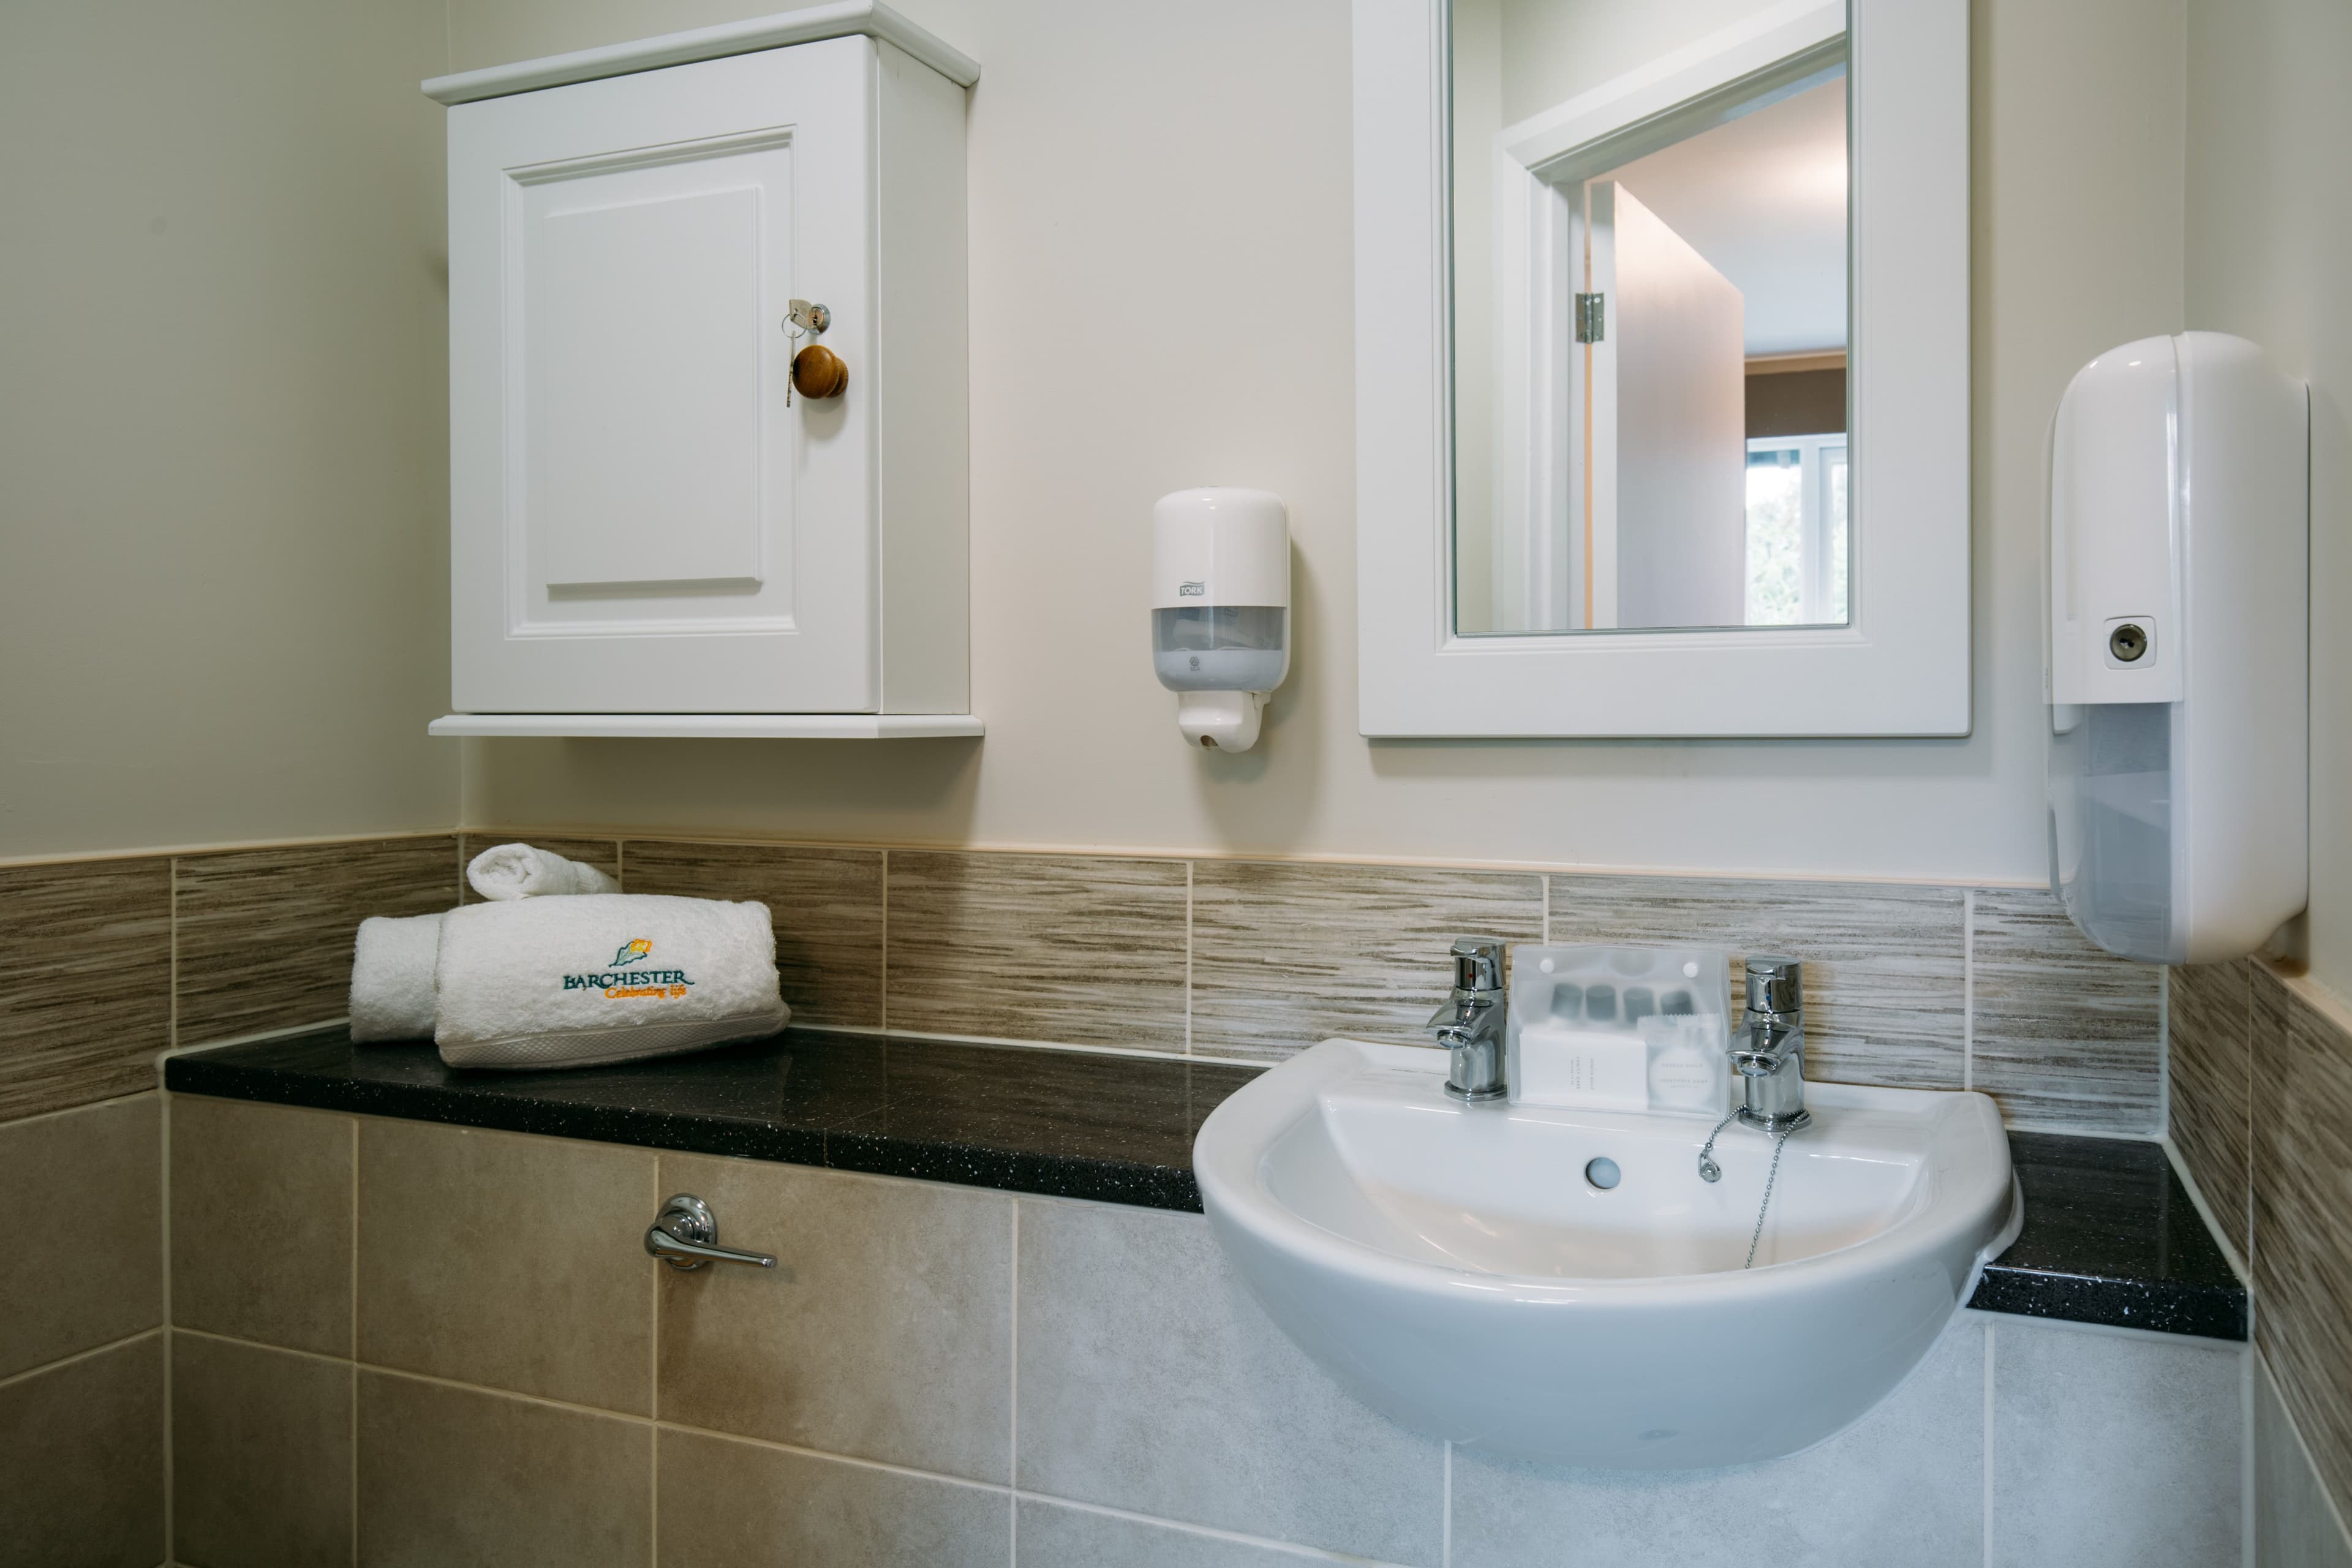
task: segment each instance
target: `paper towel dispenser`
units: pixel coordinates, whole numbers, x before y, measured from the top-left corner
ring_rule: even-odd
[[[2053,722],[2047,768],[2053,888],[2079,928],[2100,947],[2127,957],[2167,963],[2216,962],[2252,953],[2307,902],[2308,416],[2305,387],[2272,369],[2255,344],[2222,333],[2191,332],[2135,341],[2099,356],[2076,374],[2061,400],[2053,432],[2047,543],[2046,696]]]

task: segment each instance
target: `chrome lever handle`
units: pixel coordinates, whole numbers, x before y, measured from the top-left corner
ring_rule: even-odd
[[[645,1233],[645,1250],[680,1270],[698,1269],[714,1261],[739,1263],[773,1268],[777,1260],[770,1255],[722,1247],[716,1244],[717,1224],[709,1205],[693,1194],[677,1194],[668,1199],[653,1226]]]

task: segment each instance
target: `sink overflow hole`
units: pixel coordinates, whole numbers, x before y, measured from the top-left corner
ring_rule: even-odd
[[[1599,1157],[1589,1162],[1584,1170],[1586,1179],[1593,1188],[1605,1191],[1615,1188],[1622,1181],[1622,1172],[1617,1163],[1606,1157]]]

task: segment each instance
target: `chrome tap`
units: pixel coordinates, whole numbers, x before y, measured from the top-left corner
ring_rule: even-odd
[[[1746,1102],[1737,1113],[1742,1123],[1780,1137],[1807,1126],[1812,1118],[1803,1105],[1803,1026],[1801,962],[1789,957],[1756,955],[1746,959],[1746,1004],[1741,1026],[1730,1043],[1730,1059],[1741,1078]]]
[[[1496,1100],[1507,1094],[1505,1051],[1507,1033],[1508,998],[1505,976],[1506,943],[1497,938],[1461,937],[1453,942],[1454,984],[1447,1001],[1433,1013],[1425,1027],[1434,1040],[1452,1054],[1445,1093],[1470,1102]]]

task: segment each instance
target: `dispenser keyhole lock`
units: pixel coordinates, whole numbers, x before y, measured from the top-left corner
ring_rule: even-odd
[[[2138,661],[2147,650],[2148,639],[2145,629],[2137,623],[2126,622],[2113,628],[2108,640],[2110,653],[2116,661],[2126,664]]]

